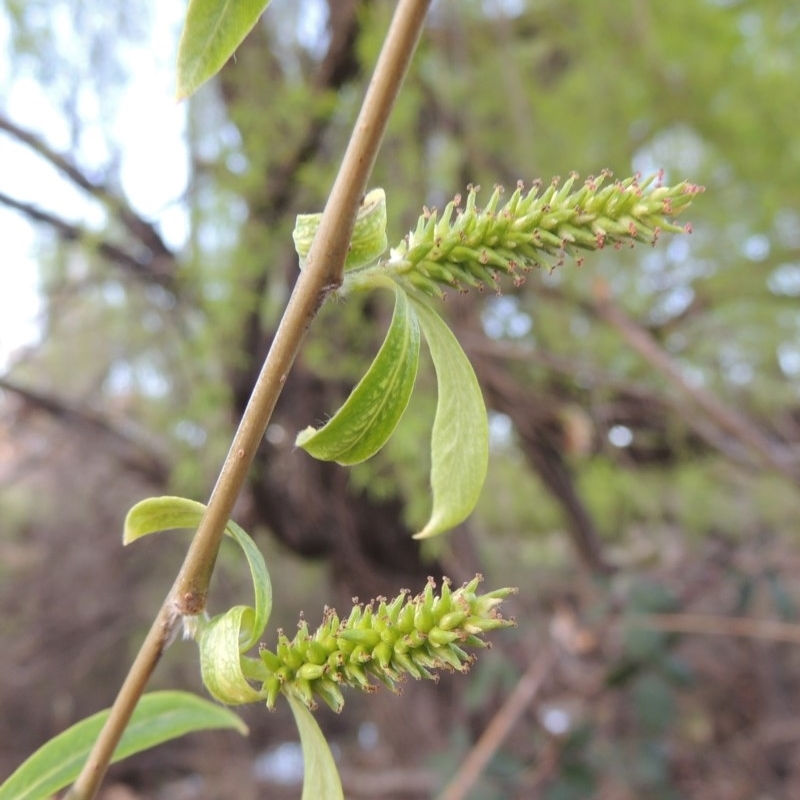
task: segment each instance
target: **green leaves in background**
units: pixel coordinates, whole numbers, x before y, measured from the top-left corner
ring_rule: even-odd
[[[317,800],[321,798],[328,800],[345,800],[337,767],[326,739],[310,711],[300,700],[290,695],[288,699],[299,731],[304,759],[304,780],[302,800]]]
[[[146,694],[140,699],[111,762],[117,762],[129,756],[194,731],[230,728],[246,736],[247,727],[241,719],[229,710],[189,693],[172,691],[163,691]],[[110,711],[105,710],[75,724],[46,743],[21,765],[0,787],[0,800],[45,800],[74,781],[77,777]]]
[[[368,459],[381,449],[394,431],[407,406],[416,378],[419,358],[420,336],[417,318],[404,291],[395,286],[395,310],[386,338],[370,368],[334,417],[320,429],[308,428],[298,434],[296,444],[317,459],[351,465]]]
[[[219,71],[253,27],[269,3],[269,0],[190,0],[184,28],[179,45],[177,68],[177,96],[179,100],[189,97],[205,82]]]
[[[485,480],[488,467],[488,420],[481,392],[474,371],[458,341],[440,316],[425,303],[412,297],[412,301],[431,353],[437,377],[438,401],[433,427],[431,447],[431,484],[433,495],[433,507],[430,519],[415,538],[427,538],[443,532],[463,521],[475,507]]]

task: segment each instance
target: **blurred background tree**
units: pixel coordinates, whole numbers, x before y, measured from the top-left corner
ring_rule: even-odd
[[[667,180],[703,183],[707,194],[691,207],[692,237],[666,237],[654,248],[604,252],[493,296],[450,294],[449,315],[475,367],[490,410],[493,449],[488,483],[476,515],[460,529],[422,548],[409,537],[428,509],[426,434],[433,394],[429,368],[398,434],[377,458],[352,470],[315,462],[293,447],[295,432],[333,412],[376,350],[390,313],[378,297],[357,298],[324,310],[285,389],[236,517],[258,537],[272,564],[280,622],[291,629],[299,607],[314,621],[324,604],[420,589],[429,573],[461,580],[480,570],[497,583],[520,585],[517,635],[503,635],[475,668],[474,680],[409,686],[402,697],[354,698],[341,718],[323,714],[321,724],[340,742],[348,797],[429,798],[453,776],[500,703],[533,662],[551,666],[470,798],[742,798],[800,794],[798,660],[790,626],[775,634],[754,620],[795,620],[800,360],[800,139],[793,99],[800,67],[800,10],[788,2],[611,3],[439,0],[434,9],[373,176],[388,194],[391,240],[399,240],[424,205],[440,207],[468,184],[507,185],[556,175],[665,170]],[[39,269],[39,336],[11,356],[0,380],[0,742],[0,777],[45,738],[110,701],[179,560],[182,541],[120,549],[121,520],[130,504],[147,495],[173,492],[205,500],[298,270],[290,234],[296,213],[321,209],[394,5],[383,0],[277,0],[215,83],[179,109],[164,100],[176,44],[182,7],[141,1],[118,8],[90,2],[4,2],[0,22],[9,68],[0,75],[0,220],[10,254],[16,237],[33,230],[32,259],[3,258],[0,293],[11,294],[21,271]],[[252,708],[249,743],[205,735],[116,767],[115,778],[152,797],[268,796],[275,797],[287,764],[285,720]],[[199,687],[193,649],[177,647],[158,673],[159,684]],[[224,554],[216,592],[237,597],[242,566]],[[754,618],[743,633],[700,613]]]

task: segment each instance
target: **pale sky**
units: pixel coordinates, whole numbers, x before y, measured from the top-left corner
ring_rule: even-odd
[[[118,44],[115,55],[130,69],[131,79],[118,100],[118,108],[112,134],[122,150],[120,177],[125,196],[138,213],[156,222],[167,244],[179,248],[189,236],[186,210],[179,201],[189,179],[185,144],[186,106],[174,102],[175,62],[179,36],[186,7],[185,0],[151,0],[151,30],[142,45]],[[36,229],[19,214],[0,206],[0,361],[0,373],[6,368],[11,351],[36,341],[40,330],[36,318],[41,312],[38,289]],[[34,155],[0,132],[0,191],[93,229],[102,227],[102,212]],[[7,20],[0,6],[0,110],[18,124],[43,135],[51,146],[68,154],[71,148],[64,120],[35,81],[12,74]],[[275,0],[273,6],[284,4],[295,12],[289,16],[275,14],[276,22],[286,17],[299,27],[293,32],[307,47],[325,37],[325,5],[317,0]],[[83,149],[79,163],[102,168],[108,161],[102,137],[88,124],[82,132]],[[72,47],[79,58],[83,44],[70,28],[69,6],[56,5],[50,18],[59,29],[60,47]],[[84,104],[90,118],[97,107],[96,98],[87,93]]]
[[[119,99],[113,130],[122,150],[120,178],[125,194],[138,213],[158,221],[166,241],[177,248],[185,241],[187,230],[185,211],[179,202],[188,178],[187,157],[183,139],[185,127],[185,106],[174,102],[174,60],[183,3],[155,3],[152,36],[141,47],[127,45],[121,55],[128,64],[135,65],[135,75]],[[27,344],[35,343],[39,335],[38,315],[40,311],[36,229],[23,216],[0,205],[0,372],[7,366],[10,353]],[[31,152],[0,131],[0,191],[91,229],[101,226],[102,214],[98,207]],[[68,151],[68,136],[63,119],[38,84],[30,78],[13,74],[9,56],[7,21],[0,13],[0,110],[16,123],[44,137],[53,148]],[[100,135],[94,136],[90,128],[84,140],[92,151],[80,154],[90,166],[103,167],[106,157]],[[95,101],[87,95],[88,107]]]

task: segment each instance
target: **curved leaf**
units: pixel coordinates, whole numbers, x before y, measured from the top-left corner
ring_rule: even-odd
[[[376,188],[367,193],[358,210],[350,243],[344,266],[345,270],[353,270],[367,265],[377,260],[387,250],[388,242],[386,229],[387,225],[387,213],[385,193],[382,188]],[[322,213],[298,214],[292,235],[297,253],[300,259],[300,269],[304,268],[305,262],[322,218]]]
[[[203,504],[186,498],[171,496],[144,499],[132,507],[126,517],[124,525],[123,542],[128,544],[146,535],[166,530],[183,528],[196,529],[206,508]],[[271,613],[272,603],[272,590],[270,577],[262,554],[249,535],[233,521],[228,521],[225,532],[239,544],[249,564],[253,584],[255,605],[252,620],[248,620],[248,625],[242,627],[243,638],[238,646],[241,653],[246,652],[258,642],[265,629]]]
[[[403,290],[395,286],[395,307],[392,320],[385,340],[368,371],[336,414],[321,429],[307,428],[298,435],[295,443],[317,459],[351,465],[368,459],[380,450],[394,431],[407,406],[415,382],[419,359],[420,333],[416,314]]]
[[[206,81],[219,71],[253,27],[269,3],[269,0],[190,0],[184,28],[179,45],[178,58],[177,95],[179,100],[190,96]]]
[[[262,699],[262,694],[251,686],[243,672],[240,642],[252,627],[253,609],[246,606],[236,606],[214,618],[203,628],[199,640],[201,671],[204,684],[213,697],[224,704],[233,705],[255,702]]]
[[[196,529],[206,508],[202,503],[186,498],[171,496],[162,496],[145,499],[137,503],[129,510],[124,521],[123,542],[126,545],[146,535],[172,529]]]
[[[323,797],[327,800],[344,800],[344,795],[337,767],[326,739],[312,714],[302,702],[289,694],[287,698],[295,718],[300,736],[304,759],[304,779],[302,800],[318,800]]]
[[[129,756],[194,731],[229,728],[246,735],[247,727],[239,717],[227,709],[190,693],[171,691],[160,691],[143,695],[114,754],[112,762],[117,762]],[[47,742],[32,755],[0,786],[0,800],[45,800],[76,779],[109,713],[107,709],[77,723]]]
[[[488,420],[481,392],[474,372],[462,348],[442,318],[424,302],[411,297],[430,350],[438,381],[438,399],[431,440],[431,483],[433,495],[433,507],[430,520],[414,538],[427,538],[448,530],[463,521],[473,510],[485,481],[488,464]]]

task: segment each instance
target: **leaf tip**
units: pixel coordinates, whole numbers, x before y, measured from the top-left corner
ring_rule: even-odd
[[[136,540],[140,535],[137,530],[137,526],[135,523],[131,513],[135,509],[131,509],[126,516],[123,525],[123,531],[122,542],[123,546],[127,546]]]
[[[243,736],[249,736],[250,730],[248,725],[241,718],[237,716],[235,721],[237,722],[231,721],[231,729]]]
[[[418,540],[423,540],[432,538],[445,532],[454,526],[442,522],[437,515],[433,515],[420,532],[415,533],[412,538]]]
[[[308,426],[297,434],[295,441],[295,446],[305,449],[304,445],[308,443],[311,438],[318,432],[313,426]]]

